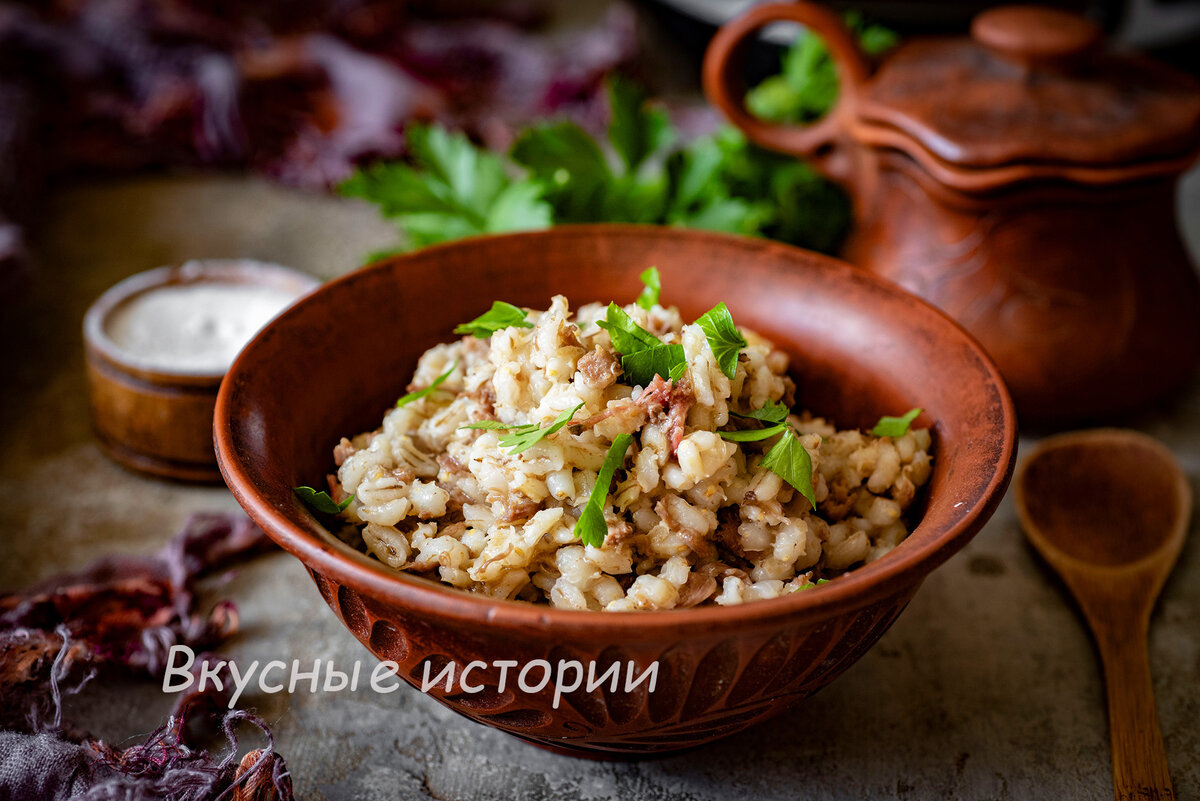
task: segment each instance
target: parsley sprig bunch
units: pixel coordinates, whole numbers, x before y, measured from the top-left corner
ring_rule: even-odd
[[[634,84],[617,76],[607,82],[610,122],[604,135],[597,138],[567,119],[542,120],[520,130],[507,154],[492,153],[437,125],[411,125],[407,130],[409,160],[379,163],[356,172],[338,188],[344,194],[376,203],[384,216],[398,224],[403,242],[393,253],[478,234],[546,228],[557,223],[586,222],[653,223],[771,238],[825,252],[834,252],[850,222],[850,205],[844,193],[800,160],[753,146],[735,126],[723,125],[716,132],[685,141],[672,124],[665,109]],[[810,120],[828,111],[837,96],[836,67],[820,39],[804,35],[784,56],[782,74],[766,80],[747,95],[748,108],[764,118],[780,121]],[[878,52],[895,41],[885,29],[860,26],[860,36],[868,52]]]

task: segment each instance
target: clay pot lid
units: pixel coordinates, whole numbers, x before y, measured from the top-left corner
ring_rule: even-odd
[[[926,164],[931,156],[946,168],[974,170],[1017,165],[1036,165],[1039,173],[1053,172],[1054,167],[1091,170],[1142,168],[1155,161],[1176,171],[1180,157],[1192,155],[1200,141],[1200,85],[1187,75],[1142,57],[1102,50],[1102,31],[1087,19],[1067,11],[1035,6],[1007,6],[991,9],[975,17],[970,37],[914,39],[900,46],[861,89],[855,129],[862,139],[899,148]]]

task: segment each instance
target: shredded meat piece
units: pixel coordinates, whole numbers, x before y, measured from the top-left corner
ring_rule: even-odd
[[[473,502],[473,499],[460,487],[456,484],[437,481],[437,486],[447,492],[449,496],[449,502],[456,505],[461,510],[462,505]]]
[[[671,453],[675,453],[684,435],[687,414],[695,399],[690,386],[685,382],[674,383],[657,375],[638,399],[639,403],[646,401],[647,405],[654,404],[659,409],[666,409],[667,421],[667,431],[671,445]]]
[[[694,569],[693,574],[698,574],[710,576],[715,580],[722,580],[729,577],[735,577],[745,580],[749,580],[749,575],[746,571],[728,564],[719,560],[707,563]]]
[[[635,408],[643,410],[649,416],[660,415],[666,409],[666,422],[672,453],[676,451],[684,435],[687,414],[694,401],[694,395],[686,382],[674,383],[657,375],[636,399],[627,399],[610,403],[605,411],[572,425],[590,427],[609,417],[619,414],[624,414]]]
[[[584,355],[578,360],[577,367],[589,384],[599,389],[606,388],[614,383],[621,373],[620,364],[614,355],[599,345],[593,351]]]
[[[716,593],[719,585],[713,576],[693,571],[689,576],[687,581],[679,590],[679,594],[676,603],[676,608],[688,608],[696,606],[705,601]]]
[[[335,474],[327,474],[326,479],[329,490],[329,494],[334,503],[340,504],[347,496]]]
[[[716,557],[715,544],[700,534],[687,528],[674,528],[674,533],[682,539],[695,554],[703,559],[710,559]]]
[[[605,540],[605,546],[616,547],[620,545],[632,537],[635,533],[633,527],[627,522],[623,520],[614,525],[610,524],[608,528],[608,533]]]
[[[631,399],[624,399],[617,401],[611,401],[604,411],[578,422],[572,422],[571,426],[591,427],[608,418],[619,415],[646,416],[646,408],[639,405],[637,400]],[[640,428],[642,424],[640,421],[629,426],[634,429]]]
[[[719,524],[714,537],[719,546],[740,560],[745,561],[760,556],[760,552],[754,551],[746,551],[743,547],[738,529],[739,525],[739,515],[730,507],[725,507],[719,511],[718,516]]]
[[[486,360],[490,349],[490,340],[476,337],[473,335],[469,334],[462,337],[461,355],[469,360]]]
[[[451,482],[437,481],[437,485],[449,494],[451,502],[456,505],[461,516],[461,505],[472,502],[471,497],[459,486],[458,482]],[[452,475],[469,475],[469,470],[456,459],[444,453],[436,456],[436,461],[441,468]]]
[[[397,480],[404,484],[411,483],[416,477],[414,472],[411,468],[406,466],[393,469],[391,473]]]
[[[790,376],[784,375],[782,379],[784,387],[784,391],[781,402],[790,409],[795,405],[796,385]]]
[[[466,475],[470,472],[468,468],[456,459],[444,453],[436,455],[436,461],[441,468],[452,474],[459,475]]]
[[[901,509],[906,509],[911,504],[915,497],[917,489],[915,485],[910,478],[911,470],[906,468],[896,480],[892,493],[894,499],[900,505]]]
[[[670,510],[664,500],[660,499],[654,506],[654,510],[672,532],[685,542],[691,550],[703,560],[716,558],[716,550],[713,542],[705,537],[704,533],[693,530],[682,525],[670,514]]]
[[[859,487],[853,484],[845,474],[839,472],[828,483],[828,495],[820,505],[820,510],[833,520],[839,520],[845,518],[853,508],[859,493]]]
[[[570,324],[560,327],[560,343],[564,346],[582,348],[583,344],[579,334],[579,329],[576,325]]]
[[[495,391],[490,382],[481,385],[470,393],[467,397],[479,404],[485,416],[478,419],[493,419],[495,412],[494,406],[496,399]]]
[[[528,518],[537,512],[541,506],[540,502],[527,499],[516,500],[512,494],[505,496],[503,500],[504,510],[498,520],[507,523]]]
[[[456,539],[460,539],[467,530],[467,524],[463,521],[440,525],[437,532],[438,536],[450,536]]]
[[[352,455],[357,452],[357,448],[353,446],[348,438],[342,437],[337,446],[335,446],[333,453],[335,464],[339,467]]]

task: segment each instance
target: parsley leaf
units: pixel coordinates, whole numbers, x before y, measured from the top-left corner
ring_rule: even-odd
[[[622,368],[631,383],[647,387],[656,374],[677,382],[686,370],[686,355],[681,344],[663,344],[658,338],[641,327],[620,307],[611,302],[606,313],[606,321],[596,321],[600,327],[609,333],[614,350],[622,356]]]
[[[604,514],[611,483],[617,469],[624,463],[625,455],[632,441],[632,435],[622,433],[616,437],[607,453],[591,494],[575,525],[573,532],[584,544],[599,548],[603,546],[608,530]]]
[[[624,355],[621,360],[622,368],[630,383],[646,387],[653,379],[656,374],[677,382],[686,369],[686,357],[682,344],[658,344],[656,346]]]
[[[378,204],[383,215],[397,222],[408,250],[441,242],[484,233],[545,228],[552,224],[552,207],[543,197],[543,183],[532,178],[514,177],[505,159],[471,143],[463,133],[452,133],[441,127],[412,124],[405,130],[412,163],[387,162],[360,169],[338,187],[341,194],[362,198]]]
[[[847,195],[800,160],[755,147],[735,126],[724,125],[713,134],[682,142],[662,107],[647,100],[643,90],[617,77],[607,81],[610,116],[607,148],[576,124],[564,121],[538,121],[518,133],[507,157],[478,148],[464,136],[436,126],[413,125],[408,128],[409,160],[362,168],[340,187],[342,193],[371,200],[402,229],[404,250],[459,238],[504,230],[523,230],[576,222],[623,222],[665,224],[768,237],[826,252],[835,251],[851,219]],[[797,44],[797,54],[785,60],[785,74],[774,79],[783,89],[782,106],[795,106],[791,86],[802,81],[810,98],[800,102],[809,117],[836,96],[836,69],[817,38],[807,37],[808,44]],[[864,47],[883,47],[889,43],[889,32],[868,27],[862,31]]]
[[[821,585],[830,583],[830,580],[826,579],[818,579],[815,581],[811,581],[801,586],[794,588],[791,592],[796,592],[809,590]]]
[[[653,266],[641,273],[640,277],[645,286],[642,292],[636,300],[637,305],[644,309],[649,310],[659,302],[661,290],[661,279],[658,269]]]
[[[901,417],[895,417],[883,416],[871,431],[872,435],[879,437],[887,437],[896,438],[903,437],[908,431],[912,422],[922,413],[923,409],[919,407],[910,410]]]
[[[399,398],[396,404],[397,409],[427,396],[437,389],[441,384],[445,382],[458,366],[458,362],[456,360],[447,371],[438,377],[428,386],[422,389],[411,392]]]
[[[730,431],[718,431],[719,435],[725,440],[735,442],[760,441],[777,435],[788,429],[786,424],[782,423],[765,428]]]
[[[817,506],[813,486],[813,468],[810,455],[791,429],[785,431],[780,439],[768,452],[762,462],[762,466],[776,473],[808,500],[814,510]]]
[[[836,65],[823,39],[806,31],[786,51],[782,60],[782,73],[768,78],[746,94],[746,108],[760,119],[782,123],[808,123],[825,115],[835,103],[839,92],[839,83]],[[868,55],[877,55],[893,47],[899,39],[894,32],[882,26],[864,24],[861,14],[850,12],[845,15],[846,25],[857,38],[861,49]]]
[[[790,412],[789,408],[782,403],[775,401],[767,400],[760,409],[747,412],[741,412],[731,411],[730,413],[738,417],[749,419],[754,419],[766,422],[777,423],[781,423],[785,421]]]
[[[294,487],[294,493],[308,506],[313,510],[324,514],[337,515],[346,509],[353,501],[356,496],[350,495],[340,503],[335,503],[327,492],[319,491],[307,486]]]
[[[514,161],[528,169],[544,188],[544,196],[551,206],[555,223],[583,222],[605,220],[604,209],[606,193],[615,180],[603,151],[593,137],[573,122],[561,121],[537,124],[518,134],[510,152]]]
[[[645,92],[639,87],[618,75],[614,75],[608,82],[611,119],[608,133],[610,141],[630,174],[636,172],[648,158],[668,146],[674,138],[674,131],[664,109],[648,106]]]
[[[455,326],[454,333],[459,334],[470,334],[481,339],[487,339],[495,332],[508,327],[533,328],[533,324],[527,321],[527,314],[524,310],[503,301],[494,301],[490,310],[469,322]]]
[[[543,429],[536,424],[529,424],[517,427],[514,431],[501,437],[498,442],[501,447],[510,448],[509,453],[513,455],[521,453],[546,437],[555,433],[565,426],[584,403],[581,402],[574,407],[561,413],[549,427]]]
[[[656,347],[662,344],[658,338],[638,325],[623,309],[614,303],[610,303],[607,309],[605,321],[597,321],[597,325],[609,333],[614,350],[618,353],[624,355]]]
[[[743,233],[764,236],[826,252],[835,251],[850,223],[851,215],[849,200],[842,190],[822,177],[803,161],[762,149],[750,143],[740,129],[725,125],[709,139],[721,153],[721,166],[717,178],[704,197],[713,197],[718,189],[730,198],[741,199],[751,204]],[[687,150],[701,146],[702,140],[696,140]],[[682,224],[693,225],[684,218]]]
[[[696,322],[704,332],[719,367],[727,378],[734,379],[739,351],[749,344],[734,324],[728,309],[722,301],[699,318]]]
[[[496,420],[485,420],[459,426],[459,430],[466,429],[495,430],[507,430],[520,427],[519,426],[507,424]]]

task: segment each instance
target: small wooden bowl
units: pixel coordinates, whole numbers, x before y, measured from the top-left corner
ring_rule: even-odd
[[[214,429],[222,471],[237,500],[270,537],[303,561],[327,604],[372,654],[399,664],[399,677],[420,688],[427,666],[434,677],[447,664],[574,660],[594,664],[600,677],[611,664],[661,665],[656,689],[580,688],[556,700],[550,686],[532,694],[497,685],[494,671],[480,693],[430,689],[435,699],[471,718],[556,751],[589,756],[634,756],[687,748],[730,734],[798,703],[846,670],[888,629],[926,576],[965,544],[991,515],[1007,487],[1015,456],[1016,421],[1011,401],[995,367],[964,330],[935,308],[892,285],[836,260],[776,243],[689,230],[593,224],[460,241],[381,261],[327,284],[277,317],[241,352],[220,390]],[[472,594],[408,573],[397,573],[332,536],[292,493],[296,485],[317,486],[333,467],[332,449],[344,433],[368,430],[402,393],[420,354],[498,299],[542,309],[560,292],[575,306],[588,301],[630,300],[642,290],[638,274],[652,264],[662,272],[663,299],[691,319],[724,300],[738,323],[769,337],[790,355],[801,407],[833,417],[840,426],[869,427],[883,414],[921,405],[937,442],[924,515],[908,539],[885,556],[818,590],[728,607],[621,613],[564,610]]]
[[[282,266],[247,260],[202,260],[175,267],[163,267],[133,275],[110,288],[94,302],[85,315],[83,325],[92,426],[103,451],[116,462],[143,473],[187,482],[214,483],[221,481],[212,440],[212,421],[217,394],[225,372],[173,371],[146,364],[114,342],[107,333],[106,324],[111,314],[136,296],[166,286],[205,282],[267,286],[303,294],[319,285],[315,278]]]

